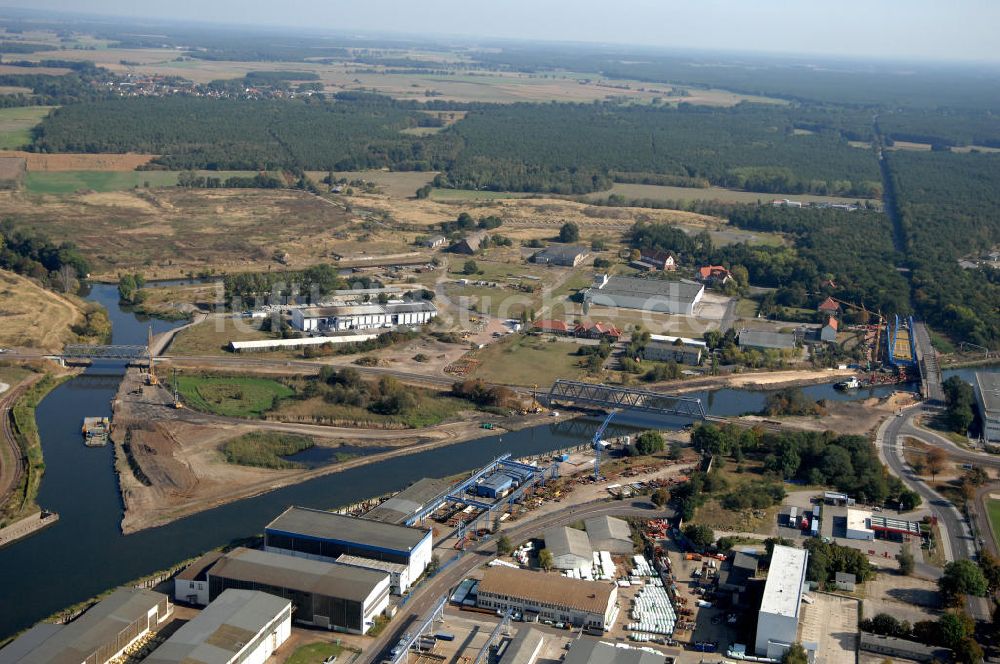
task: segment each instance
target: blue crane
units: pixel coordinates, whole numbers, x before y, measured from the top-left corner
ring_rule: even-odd
[[[595,451],[594,474],[594,480],[597,481],[601,479],[600,472],[600,465],[602,450],[601,439],[605,432],[611,421],[617,414],[619,410],[612,410],[607,416],[597,430],[594,435],[592,442]]]

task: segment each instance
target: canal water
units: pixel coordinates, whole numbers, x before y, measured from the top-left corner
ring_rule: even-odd
[[[291,504],[328,509],[403,488],[421,476],[445,476],[472,469],[505,452],[526,456],[578,445],[593,434],[564,422],[474,440],[341,472],[199,513],[164,526],[124,537],[119,528],[123,507],[113,467],[112,447],[86,448],[81,441],[80,426],[84,416],[110,416],[110,404],[119,382],[123,367],[111,364],[92,366],[87,372],[57,387],[40,405],[36,413],[47,467],[37,502],[61,514],[58,522],[44,531],[0,550],[0,638],[27,627],[53,613],[114,586],[164,568],[232,540],[261,533],[264,525]],[[140,344],[145,342],[149,323],[157,333],[181,323],[141,319],[119,307],[115,286],[94,285],[87,296],[107,307],[114,325],[113,340],[115,344]],[[718,390],[699,394],[712,414],[731,415],[760,409],[768,394],[735,390]],[[843,395],[827,384],[804,389],[813,398],[854,399],[886,394],[900,386],[875,388]],[[309,454],[302,461],[316,462]]]

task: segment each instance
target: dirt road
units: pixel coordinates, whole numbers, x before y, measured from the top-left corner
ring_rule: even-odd
[[[22,451],[17,441],[14,430],[12,408],[16,402],[30,386],[42,378],[41,374],[30,377],[12,389],[5,390],[0,401],[0,436],[3,440],[0,444],[4,445],[3,459],[10,459],[12,463],[3,463],[0,467],[0,505],[5,505],[19,485],[25,469],[24,465],[25,459]]]

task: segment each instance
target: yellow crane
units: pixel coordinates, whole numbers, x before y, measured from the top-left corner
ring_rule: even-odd
[[[155,367],[154,363],[155,359],[154,355],[153,336],[152,325],[149,325],[148,329],[147,344],[147,351],[149,358],[147,380],[149,385],[157,385],[158,381],[155,372]]]

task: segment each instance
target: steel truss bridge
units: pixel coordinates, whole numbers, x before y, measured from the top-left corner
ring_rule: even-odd
[[[550,406],[557,401],[574,405],[595,407],[609,410],[616,409],[636,411],[701,420],[706,419],[706,412],[701,400],[697,398],[673,395],[651,391],[587,383],[560,379],[555,382],[545,398]]]
[[[65,346],[61,356],[65,359],[100,359],[123,360],[146,360],[150,357],[147,345],[90,345],[70,344]]]

